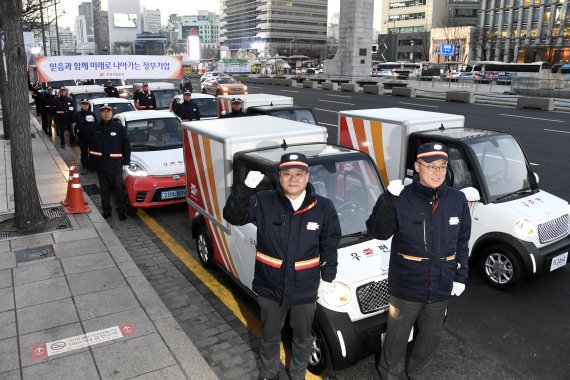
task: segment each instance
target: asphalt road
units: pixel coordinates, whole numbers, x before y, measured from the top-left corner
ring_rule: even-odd
[[[487,286],[475,269],[471,271],[465,293],[450,300],[448,317],[430,374],[435,379],[570,379],[570,366],[568,346],[570,339],[570,324],[567,317],[570,313],[570,268],[564,268],[519,286],[508,292],[497,291]],[[295,104],[311,106],[315,111],[318,121],[329,129],[329,142],[336,143],[337,110],[391,107],[409,108],[466,115],[466,126],[503,130],[516,135],[541,178],[540,187],[569,201],[570,195],[567,176],[570,168],[567,151],[570,144],[570,115],[561,113],[532,111],[501,107],[447,103],[439,100],[398,98],[387,96],[258,85],[252,85],[251,93],[270,93],[295,97]],[[243,333],[243,329],[206,286],[202,286],[173,254],[163,244],[157,244],[163,255],[177,267],[187,280],[188,287],[195,287],[214,307],[216,315],[211,319],[222,317],[246,343],[240,360],[251,369],[255,364],[252,355],[257,343],[255,338]],[[147,210],[148,214],[198,259],[190,235],[187,210],[181,206]],[[378,379],[374,366],[375,357],[371,356],[349,369],[328,372],[323,378],[336,379]],[[243,308],[250,308],[256,314],[255,305],[244,298],[243,292],[231,284],[227,277],[219,271],[211,271],[215,278],[229,287]],[[168,307],[174,307],[168,296],[168,289],[157,290]],[[152,232],[144,229],[136,218],[128,218],[127,222],[134,222],[150,236]],[[220,370],[216,373],[222,378],[235,378]],[[121,240],[130,238],[121,234]],[[193,319],[191,325],[201,322]],[[233,357],[241,354],[232,352]]]

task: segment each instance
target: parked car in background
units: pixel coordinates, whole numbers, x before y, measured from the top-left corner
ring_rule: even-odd
[[[218,105],[216,97],[208,94],[192,93],[192,102],[197,105],[200,113],[200,120],[218,118]],[[183,103],[183,95],[176,95],[173,99],[170,108],[171,113],[175,103]]]
[[[136,111],[132,100],[129,100],[121,98],[96,98],[90,100],[90,110],[97,115],[99,115],[101,105],[106,104],[112,107],[112,111],[113,115],[124,112],[132,111]]]
[[[201,82],[205,81],[207,79],[226,75],[225,73],[217,71],[210,71],[203,74],[200,79]]]
[[[184,165],[182,147],[182,135],[179,118],[170,112],[145,110],[141,111],[124,112],[114,116],[115,120],[121,123],[127,130],[131,144],[131,162],[123,171],[123,177],[125,184],[127,210],[128,214],[135,214],[137,208],[157,207],[177,203],[184,203],[186,195]]]
[[[214,95],[233,95],[248,94],[248,87],[242,83],[230,76],[219,76],[207,80],[202,83],[202,93],[206,94],[208,93]]]
[[[82,85],[78,86],[71,86],[67,87],[68,92],[68,96],[73,100],[73,104],[76,111],[80,109],[80,104],[81,100],[85,98],[90,99],[102,98],[106,98],[106,95],[102,86],[96,85]]]
[[[179,89],[173,83],[167,82],[148,82],[148,90],[155,95],[157,110],[169,110],[171,101],[175,95],[180,94]],[[142,83],[134,83],[132,87],[134,92],[142,89]]]
[[[61,80],[57,81],[54,81],[44,82],[42,86],[45,90],[49,87],[50,87],[57,90],[62,87],[76,86],[77,82],[74,80]]]

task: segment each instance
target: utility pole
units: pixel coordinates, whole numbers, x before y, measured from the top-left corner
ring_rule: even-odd
[[[40,15],[41,25],[42,39],[44,56],[47,56],[46,42],[45,29],[44,19],[43,15],[43,11],[42,0],[39,0]]]
[[[61,55],[60,49],[59,32],[58,24],[57,5],[57,1],[59,0],[54,0],[55,16],[56,29],[57,47],[57,54],[60,55]]]

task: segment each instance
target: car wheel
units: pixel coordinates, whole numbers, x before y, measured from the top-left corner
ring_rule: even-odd
[[[308,370],[314,374],[319,375],[325,372],[331,366],[332,362],[332,357],[329,349],[322,333],[318,326],[314,325],[311,330],[313,342],[310,358],[309,359]]]
[[[213,249],[212,244],[209,237],[205,232],[204,226],[198,228],[196,235],[196,245],[199,257],[200,260],[203,266],[208,267],[212,267],[213,261]]]
[[[510,248],[502,245],[493,245],[484,249],[479,260],[479,264],[481,272],[488,284],[497,289],[506,290],[515,286],[519,281],[522,276],[521,267],[519,260]]]

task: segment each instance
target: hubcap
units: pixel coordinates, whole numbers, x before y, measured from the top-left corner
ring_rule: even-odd
[[[512,280],[514,271],[512,262],[510,261],[508,257],[501,253],[491,253],[485,261],[485,271],[487,276],[494,282],[498,284],[506,284]]]
[[[311,355],[309,359],[309,363],[311,366],[315,366],[319,364],[321,362],[322,358],[322,354],[321,350],[320,343],[314,331],[312,330],[311,330],[313,342],[312,347]]]
[[[200,256],[203,262],[207,262],[209,258],[209,254],[207,245],[205,237],[203,234],[199,234],[197,240],[197,249]]]

